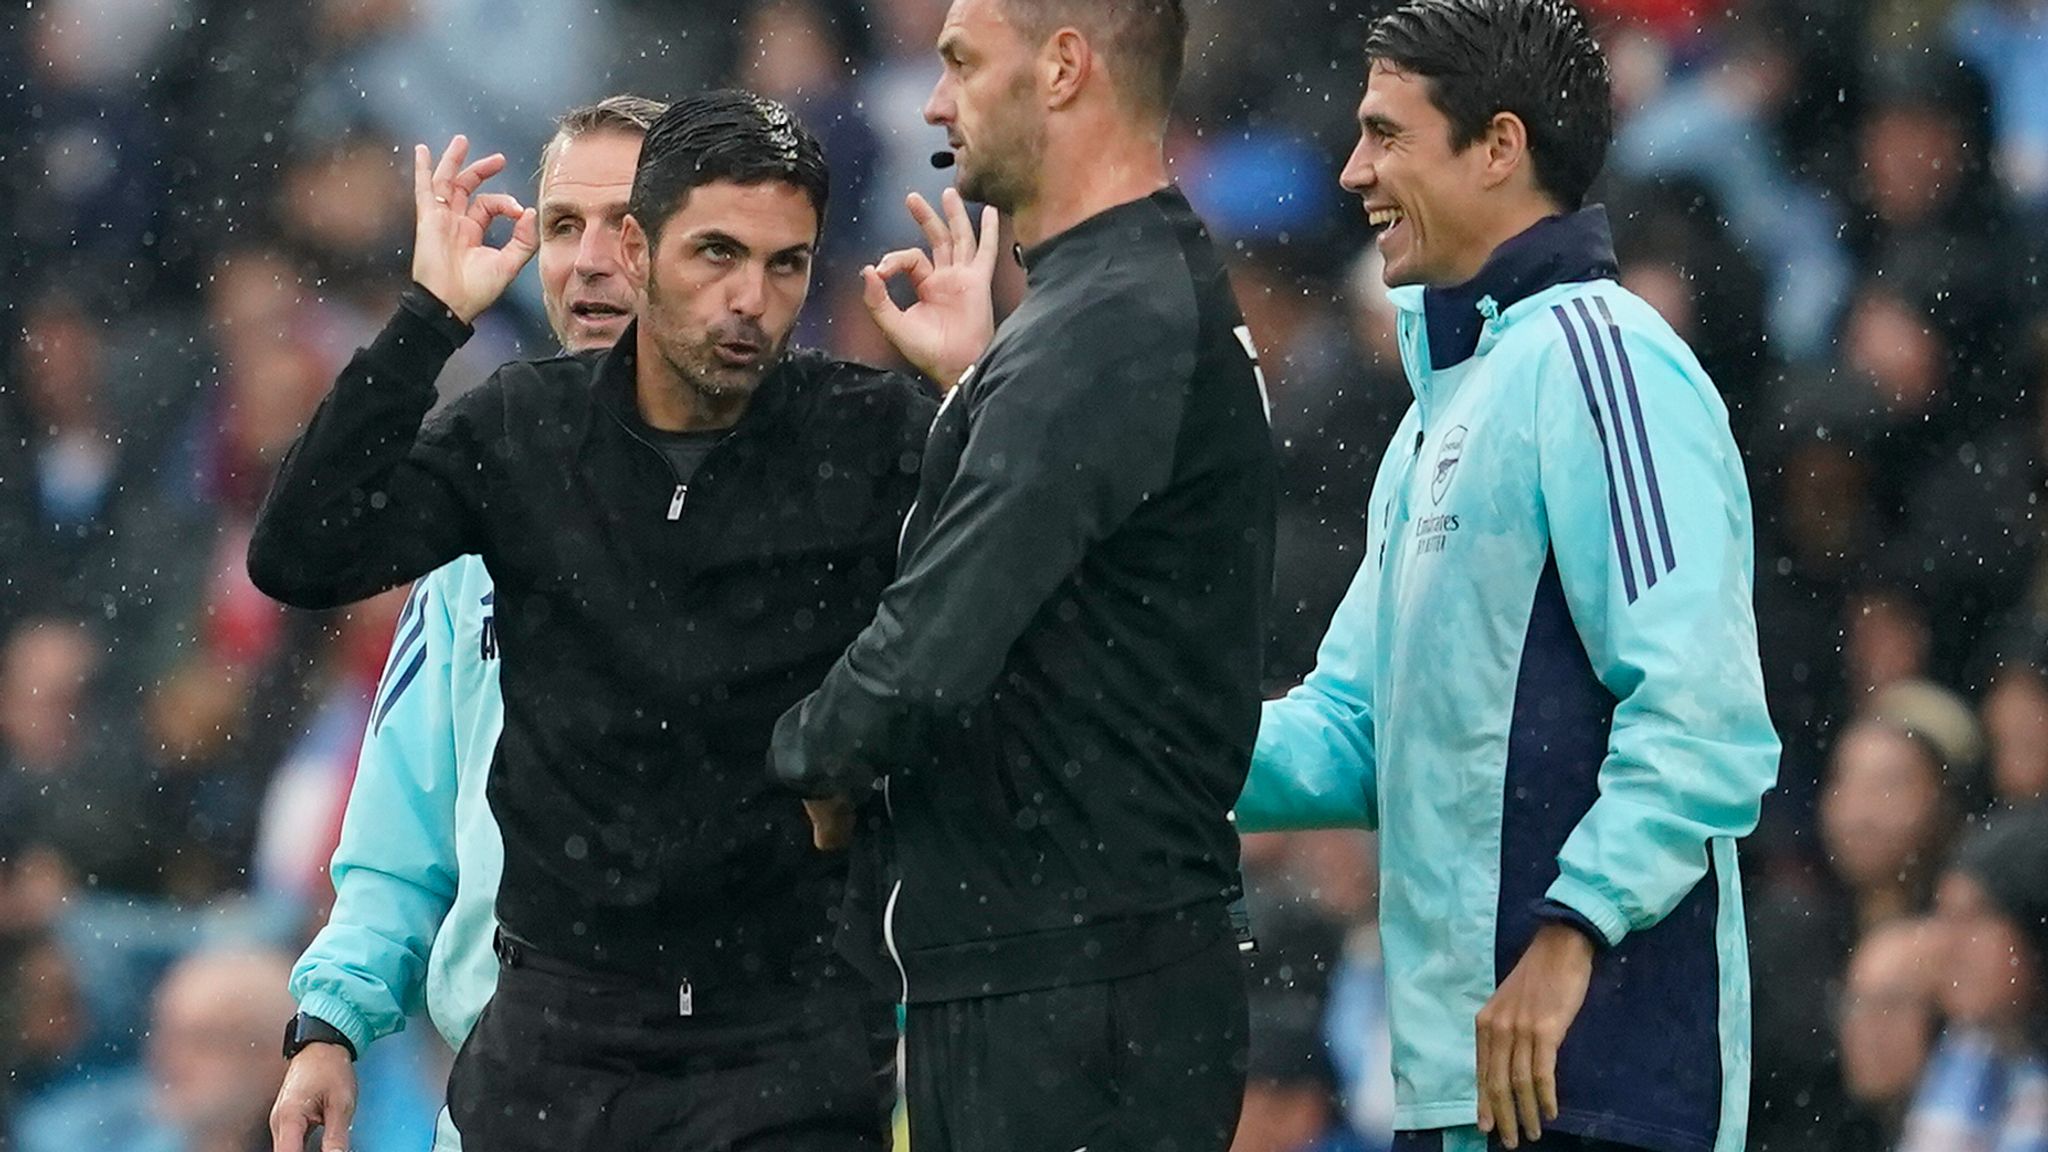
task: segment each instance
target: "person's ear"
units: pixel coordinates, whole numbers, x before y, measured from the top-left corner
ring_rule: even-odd
[[[1484,151],[1483,185],[1491,190],[1520,175],[1533,181],[1534,173],[1529,152],[1527,127],[1523,120],[1514,112],[1502,111],[1494,115],[1477,143]]]
[[[623,219],[621,225],[621,248],[622,270],[635,291],[644,293],[651,259],[651,250],[649,238],[635,216],[629,213]]]
[[[1074,27],[1062,27],[1049,38],[1040,54],[1039,67],[1045,87],[1047,108],[1058,109],[1069,106],[1077,99],[1099,65],[1086,38]]]

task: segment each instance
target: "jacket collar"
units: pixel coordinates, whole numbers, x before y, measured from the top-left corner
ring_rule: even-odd
[[[1094,252],[1105,238],[1115,236],[1118,229],[1131,227],[1164,213],[1170,215],[1193,211],[1178,185],[1167,185],[1146,196],[1114,206],[1085,219],[1029,248],[1016,247],[1016,256],[1026,270],[1028,283],[1033,287],[1058,276],[1064,254]]]
[[[1557,285],[1615,277],[1618,271],[1606,208],[1597,204],[1569,214],[1546,217],[1498,247],[1474,277],[1465,283],[1441,288],[1429,287],[1421,293],[1432,371],[1441,371],[1468,360],[1475,352],[1484,327],[1517,302]]]

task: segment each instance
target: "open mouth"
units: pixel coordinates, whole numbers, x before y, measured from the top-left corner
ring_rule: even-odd
[[[571,304],[570,311],[573,316],[588,323],[601,324],[630,316],[629,310],[620,305],[599,301],[579,301]]]
[[[761,353],[761,345],[748,341],[727,340],[719,342],[713,347],[719,358],[729,366],[738,367],[750,366],[759,360]]]
[[[1374,229],[1389,229],[1405,220],[1405,214],[1401,209],[1394,207],[1381,207],[1368,210],[1368,222]]]

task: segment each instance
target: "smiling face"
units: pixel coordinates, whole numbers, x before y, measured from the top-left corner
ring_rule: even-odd
[[[1486,226],[1496,210],[1486,200],[1487,181],[1488,149],[1480,143],[1454,149],[1451,121],[1430,101],[1428,81],[1375,61],[1358,114],[1361,137],[1341,176],[1342,187],[1359,196],[1378,234],[1377,243],[1384,260],[1387,285],[1422,284],[1441,287],[1464,282],[1476,274],[1494,248],[1493,229]]]
[[[627,279],[644,285],[643,330],[664,363],[662,367],[700,395],[726,398],[750,395],[784,351],[807,295],[819,219],[808,192],[782,180],[748,185],[719,181],[695,188],[661,228],[652,250],[636,221],[626,225]]]
[[[944,128],[957,162],[956,183],[963,198],[1013,212],[1034,202],[1046,144],[1046,111],[1036,99],[1035,48],[1003,14],[998,0],[955,0],[937,43],[944,70],[923,112],[927,122]]]
[[[610,347],[615,344],[638,310],[638,295],[624,274],[622,229],[642,141],[640,134],[614,130],[597,130],[555,142],[541,178],[539,216],[541,243],[538,259],[546,314],[551,327],[563,347],[573,352]]]

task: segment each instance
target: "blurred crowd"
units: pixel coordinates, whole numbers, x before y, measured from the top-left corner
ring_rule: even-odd
[[[946,185],[926,159],[942,138],[920,121],[943,0],[41,0],[0,21],[0,445],[0,1147],[36,1152],[100,1148],[232,1152],[266,1146],[289,964],[330,900],[325,871],[398,603],[390,596],[325,616],[288,612],[257,593],[242,570],[249,526],[278,459],[345,359],[381,325],[405,280],[411,223],[403,150],[461,132],[512,160],[502,184],[524,198],[554,114],[615,91],[665,97],[728,81],[783,99],[825,140],[836,189],[802,340],[879,363],[892,355],[859,305],[858,265],[914,239],[901,197]],[[1591,0],[1613,63],[1619,132],[1602,184],[1627,282],[1692,342],[1729,403],[1758,510],[1757,610],[1784,765],[1746,856],[1756,1012],[1752,1149],[2048,1149],[2048,826],[2035,810],[2048,785],[2048,404],[2048,0]],[[1361,556],[1367,486],[1408,397],[1365,224],[1334,178],[1354,139],[1365,25],[1387,0],[1188,0],[1195,34],[1170,150],[1180,181],[1232,254],[1234,281],[1266,367],[1285,470],[1270,689],[1299,679]],[[1384,1149],[1392,1110],[1369,835],[1343,832],[1250,838],[1255,1031],[1242,1149]],[[416,1027],[369,1053],[356,1143],[380,1151],[426,1148],[448,1054]],[[530,282],[486,318],[446,380],[473,383],[503,359],[551,351]]]

